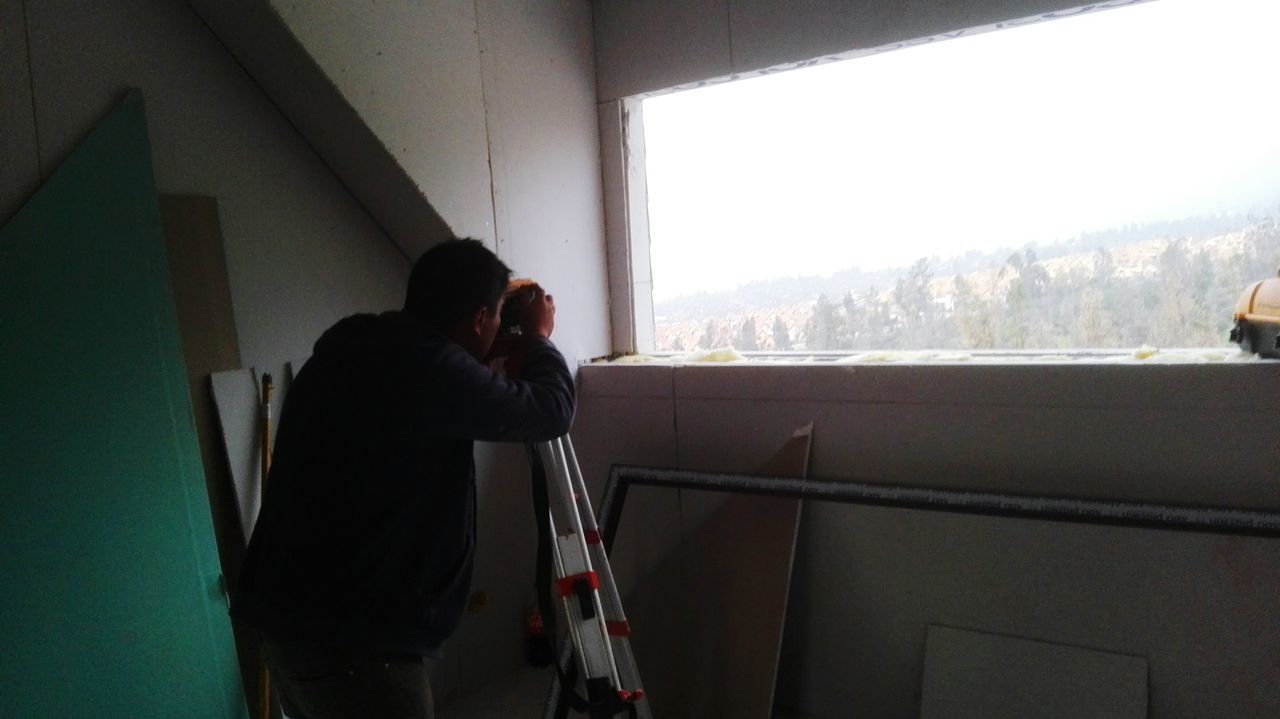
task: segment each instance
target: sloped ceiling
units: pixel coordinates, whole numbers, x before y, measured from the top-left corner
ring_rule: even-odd
[[[435,2],[431,7],[333,2],[273,3],[268,0],[190,0],[190,4],[324,161],[410,259],[441,240],[456,236],[473,236],[495,244],[478,44],[473,2]]]

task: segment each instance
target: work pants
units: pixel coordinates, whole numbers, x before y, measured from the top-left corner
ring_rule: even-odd
[[[434,712],[426,661],[422,657],[390,654],[341,648],[276,643],[264,640],[263,646],[272,682],[271,687],[289,719],[352,719],[370,717],[390,719],[433,719]]]

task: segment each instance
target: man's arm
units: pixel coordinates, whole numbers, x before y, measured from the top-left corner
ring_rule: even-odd
[[[571,426],[575,410],[575,387],[564,358],[548,339],[536,336],[521,338],[522,374],[520,379],[513,379],[492,371],[459,348],[449,348],[444,359],[448,371],[440,373],[430,414],[433,433],[489,441],[546,441],[566,434]]]

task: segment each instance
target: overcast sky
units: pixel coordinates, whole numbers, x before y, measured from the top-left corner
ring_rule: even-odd
[[[1273,206],[1280,198],[1280,44],[1274,37],[1280,22],[1279,0],[1155,0],[1125,7],[652,98],[644,106],[655,300],[782,276],[826,274],[852,266],[873,269],[907,264],[924,255],[953,256],[968,250],[1051,243],[1080,233],[1129,223]]]

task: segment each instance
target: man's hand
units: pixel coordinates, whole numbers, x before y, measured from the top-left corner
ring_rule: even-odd
[[[529,337],[537,336],[545,339],[550,337],[554,329],[555,317],[555,308],[553,297],[545,292],[539,285],[533,284],[520,290],[521,307],[520,312],[520,324],[522,334]]]

